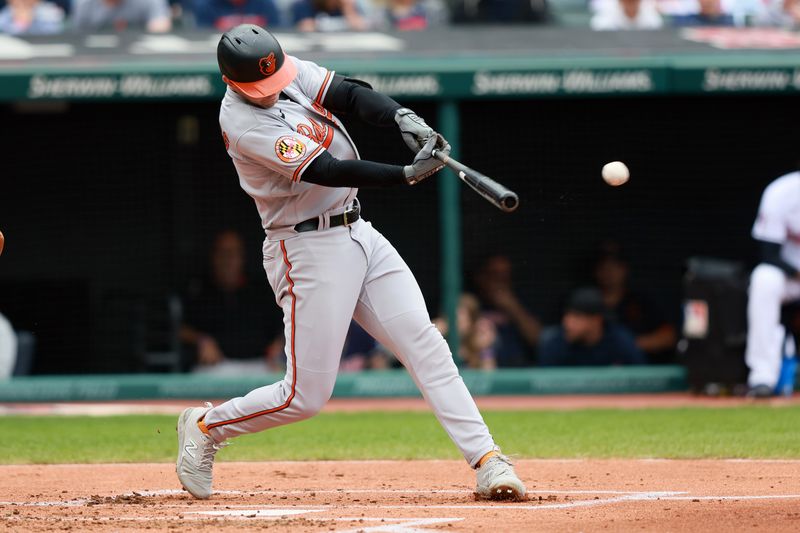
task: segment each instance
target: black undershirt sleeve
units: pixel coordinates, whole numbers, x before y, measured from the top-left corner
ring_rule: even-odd
[[[761,262],[772,265],[777,267],[784,271],[789,277],[796,277],[799,271],[781,257],[781,252],[782,244],[758,240],[761,248]]]
[[[391,98],[361,84],[335,74],[322,105],[335,114],[354,115],[363,121],[371,125],[385,127],[397,125],[394,119],[396,111],[403,107]]]
[[[407,184],[402,166],[386,164],[362,160],[340,160],[334,157],[324,149],[308,166],[302,175],[302,181],[328,187],[384,187]]]
[[[308,167],[303,173],[302,181],[328,187],[384,187],[407,184],[402,166],[386,164],[362,160],[339,160],[324,150]],[[334,113],[342,115],[352,115],[371,125],[378,126],[397,126],[394,118],[397,110],[403,107],[389,97],[373,90],[359,82],[349,80],[339,75],[335,75],[323,101],[323,106]]]

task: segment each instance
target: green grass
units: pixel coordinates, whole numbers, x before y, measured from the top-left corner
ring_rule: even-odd
[[[714,409],[710,408],[507,412],[485,412],[484,416],[496,440],[507,452],[519,457],[542,458],[800,458],[800,407],[752,407]],[[236,461],[331,459],[411,459],[458,458],[459,454],[431,414],[423,412],[401,413],[368,412],[323,414],[309,421],[238,438],[220,453],[219,460]],[[175,417],[157,416],[73,417],[37,417],[11,416],[0,418],[4,443],[0,463],[172,462],[175,452]]]

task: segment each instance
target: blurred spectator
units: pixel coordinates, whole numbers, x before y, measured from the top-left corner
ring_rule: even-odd
[[[597,366],[619,364],[646,364],[646,358],[636,345],[632,334],[624,327],[605,320],[605,306],[599,289],[589,287],[576,290],[570,297],[560,326],[549,327],[542,333],[539,351],[539,365],[544,366]]]
[[[72,19],[76,31],[87,31],[110,30],[123,31],[127,29],[143,29],[149,32],[157,33],[166,32],[171,29],[171,12],[167,0],[75,0]]]
[[[188,5],[184,9],[184,0],[168,0],[173,29],[183,27],[187,25],[186,23],[189,18],[193,20],[193,16],[190,11],[192,6]],[[189,0],[185,1],[189,5]]]
[[[386,369],[392,367],[396,360],[390,352],[376,341],[353,320],[347,335],[340,364],[340,371],[349,372]]]
[[[240,24],[253,24],[263,27],[273,28],[277,26],[281,26],[283,22],[280,13],[273,0],[194,0],[192,9],[194,14],[195,22],[198,27],[211,28],[224,32]]]
[[[663,16],[670,17],[677,15],[685,15],[697,12],[698,7],[697,0],[656,0],[657,11]]]
[[[683,15],[677,15],[672,18],[672,25],[677,27],[698,26],[734,26],[734,20],[732,15],[724,12],[722,2],[722,0],[698,0],[699,11],[695,13]]]
[[[800,26],[800,0],[773,0],[766,4],[762,10],[754,17],[754,24],[757,26],[769,26],[790,29],[794,29]]]
[[[185,319],[180,334],[182,341],[196,350],[196,362],[202,369],[225,373],[229,369],[243,368],[248,369],[277,370],[282,363],[283,345],[283,320],[281,311],[275,304],[274,296],[266,289],[267,281],[255,286],[248,284],[244,270],[244,244],[240,235],[233,231],[224,231],[216,236],[211,255],[211,275],[208,281],[190,291],[184,306]],[[247,365],[236,364],[247,360]]]
[[[493,255],[486,259],[476,274],[474,281],[482,308],[483,315],[493,323],[497,331],[496,356],[497,366],[502,367],[524,366],[533,364],[533,354],[538,342],[541,325],[538,319],[528,311],[515,294],[512,285],[512,267],[510,259],[503,255]]]
[[[656,299],[643,292],[632,289],[629,285],[629,264],[617,243],[609,242],[603,245],[594,265],[593,276],[600,290],[611,320],[626,327],[634,334],[637,347],[645,353],[651,363],[669,363],[673,362],[677,336],[676,328],[666,317]]]
[[[497,367],[495,348],[497,340],[497,330],[492,322],[481,315],[480,303],[474,295],[466,293],[461,295],[457,309],[457,324],[459,336],[459,357],[467,367],[476,369],[491,370]],[[441,317],[434,320],[436,327],[446,336],[449,328],[446,317]]]
[[[441,0],[389,0],[388,5],[375,10],[375,21],[374,26],[384,29],[392,29],[402,31],[422,30],[447,23],[448,15],[446,6]]]
[[[750,394],[757,397],[772,396],[780,374],[786,332],[781,322],[781,306],[789,302],[800,302],[800,172],[793,172],[777,179],[767,186],[760,201],[757,218],[752,229],[752,236],[760,246],[761,258],[760,264],[753,270],[750,280],[748,306],[748,327],[746,353],[746,363],[750,369],[748,384],[751,388]]]
[[[0,313],[0,379],[4,379],[10,377],[14,370],[17,354],[17,337],[9,321]]]
[[[657,9],[655,0],[599,0],[596,5],[596,11],[590,23],[592,29],[600,31],[631,30],[649,30],[660,29],[663,25],[663,20]]]
[[[510,24],[527,23],[541,23],[549,20],[549,12],[546,0],[457,0],[452,4],[453,22],[458,24],[471,23],[506,23]]]
[[[293,25],[301,31],[343,31],[352,30],[357,31],[369,29],[369,24],[363,10],[356,0],[297,0],[291,7]]]
[[[63,29],[64,23],[64,12],[60,7],[50,2],[37,0],[7,0],[7,5],[0,10],[0,33],[15,35],[43,35],[60,33]]]

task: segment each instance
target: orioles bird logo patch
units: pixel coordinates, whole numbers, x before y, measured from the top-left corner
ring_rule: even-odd
[[[264,57],[259,60],[259,68],[261,73],[266,76],[270,76],[275,72],[276,66],[275,55],[273,51],[266,57]]]
[[[275,148],[276,154],[283,162],[290,163],[296,161],[304,155],[306,151],[306,147],[304,143],[294,137],[288,136],[283,136],[276,141]]]

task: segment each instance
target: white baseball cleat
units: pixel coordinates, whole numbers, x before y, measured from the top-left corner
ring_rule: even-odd
[[[212,472],[214,457],[218,450],[227,445],[226,441],[218,444],[208,435],[201,430],[197,422],[213,406],[207,402],[205,407],[187,408],[180,415],[176,429],[178,434],[178,455],[176,465],[176,470],[178,478],[184,488],[195,497],[199,499],[208,499],[212,493]]]
[[[521,500],[525,497],[526,489],[523,483],[516,474],[509,458],[499,452],[488,459],[477,471],[477,482],[476,493],[481,499],[498,500]]]

